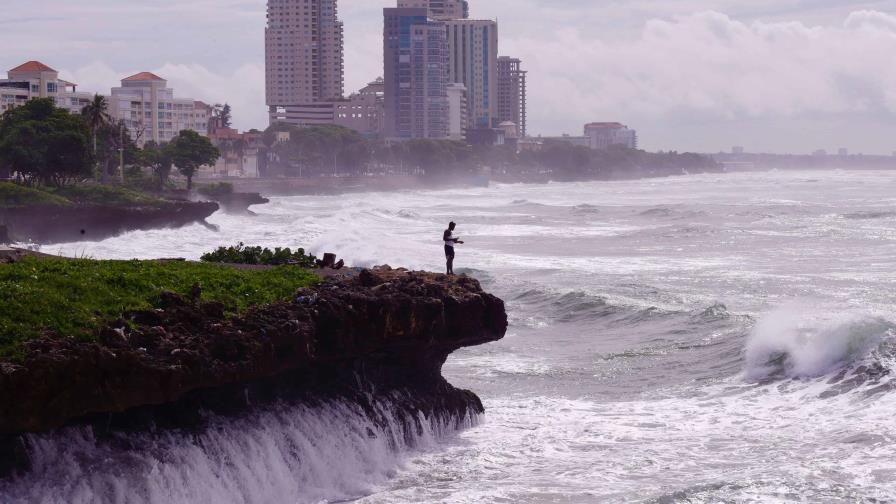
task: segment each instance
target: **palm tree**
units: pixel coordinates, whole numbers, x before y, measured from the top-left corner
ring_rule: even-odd
[[[97,164],[99,164],[98,153],[98,131],[112,123],[112,118],[108,112],[108,102],[104,96],[96,94],[91,102],[83,108],[81,113],[92,133],[93,139],[93,151]],[[103,179],[105,179],[105,173],[103,173]]]

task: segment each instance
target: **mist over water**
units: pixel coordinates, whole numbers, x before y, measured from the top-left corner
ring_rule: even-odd
[[[42,251],[100,258],[196,257],[215,246],[240,242],[270,246],[305,246],[317,254],[331,250],[355,265],[384,264],[442,270],[441,231],[453,219],[463,240],[456,263],[508,302],[511,326],[505,341],[454,353],[444,369],[451,382],[479,393],[488,412],[477,426],[420,438],[427,442],[369,444],[348,413],[318,426],[320,438],[344,439],[338,451],[299,445],[293,450],[238,450],[227,456],[228,464],[241,465],[240,452],[251,458],[247,472],[212,470],[221,454],[204,443],[187,443],[152,465],[143,460],[156,451],[140,452],[134,469],[108,481],[80,481],[83,496],[100,488],[144,488],[122,502],[155,502],[144,489],[159,481],[170,502],[188,502],[187,495],[221,495],[221,502],[323,502],[351,498],[370,503],[429,502],[652,502],[887,501],[896,495],[896,404],[891,377],[896,351],[896,267],[896,173],[832,171],[703,175],[639,181],[500,186],[459,190],[274,198],[253,217],[217,214],[210,219],[221,231],[201,227],[133,233],[105,241],[46,247]],[[282,412],[276,419],[261,413],[237,427],[223,421],[226,443],[253,443],[261,431],[272,431],[271,447],[310,429]],[[332,477],[317,480],[289,467],[322,464]],[[264,493],[253,493],[258,465],[280,469],[264,473]],[[329,417],[330,409],[296,413],[303,423]],[[57,456],[44,467],[66,464],[69,458]],[[160,471],[180,477],[157,480]],[[122,449],[108,448],[114,461]]]

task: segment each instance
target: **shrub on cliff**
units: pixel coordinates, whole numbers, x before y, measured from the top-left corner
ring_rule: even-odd
[[[232,184],[225,182],[220,182],[220,183],[204,185],[198,187],[197,192],[202,195],[211,198],[215,198],[233,194],[234,188]]]
[[[315,267],[317,257],[305,253],[304,249],[300,248],[293,252],[290,248],[279,248],[271,249],[259,247],[248,247],[240,242],[237,246],[225,247],[220,247],[213,252],[204,254],[200,259],[205,262],[257,265],[279,265],[292,264],[307,268]]]

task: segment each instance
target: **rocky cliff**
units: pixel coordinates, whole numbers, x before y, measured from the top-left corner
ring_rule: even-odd
[[[202,408],[223,410],[246,407],[247,403],[288,394],[356,395],[370,389],[410,391],[415,409],[459,413],[482,412],[482,405],[473,393],[455,389],[441,377],[441,368],[448,355],[459,348],[499,340],[506,332],[507,318],[502,300],[484,292],[475,279],[379,268],[352,277],[326,281],[313,288],[300,290],[292,300],[254,308],[238,316],[228,316],[220,304],[166,294],[160,310],[126,313],[121,320],[102,329],[98,342],[81,342],[49,335],[28,344],[25,357],[14,362],[0,363],[0,437],[1,445],[16,446],[8,441],[21,433],[48,431],[76,421],[130,422],[151,413],[153,426],[166,419],[180,421]]]
[[[64,206],[32,206],[8,208],[0,208],[0,223],[5,223],[10,238],[17,241],[32,241],[45,244],[87,240],[102,240],[129,231],[183,226],[206,219],[219,209],[219,204],[211,202],[168,201],[157,205],[86,205]]]

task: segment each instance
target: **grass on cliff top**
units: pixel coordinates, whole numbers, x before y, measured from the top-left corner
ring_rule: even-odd
[[[108,261],[29,258],[14,264],[0,264],[0,358],[18,357],[22,355],[23,343],[40,335],[43,329],[52,329],[63,335],[91,341],[102,323],[117,319],[124,311],[157,308],[162,290],[174,291],[189,298],[194,282],[201,282],[203,288],[202,301],[221,301],[234,313],[254,305],[265,304],[288,298],[299,288],[313,285],[319,279],[313,272],[301,268],[286,266],[263,270],[243,270],[221,265],[188,262],[128,261]]]
[[[49,206],[67,206],[72,204],[67,199],[45,191],[27,187],[10,182],[0,182],[0,208],[14,208],[34,205]]]
[[[91,184],[87,185],[68,186],[51,189],[49,191],[70,201],[79,204],[117,205],[152,205],[161,203],[165,201],[152,195],[121,186],[113,185]]]
[[[8,208],[32,206],[69,206],[75,204],[110,205],[114,206],[129,205],[157,205],[165,201],[150,194],[119,186],[94,184],[62,187],[63,188],[32,188],[10,182],[0,182],[0,208]]]

